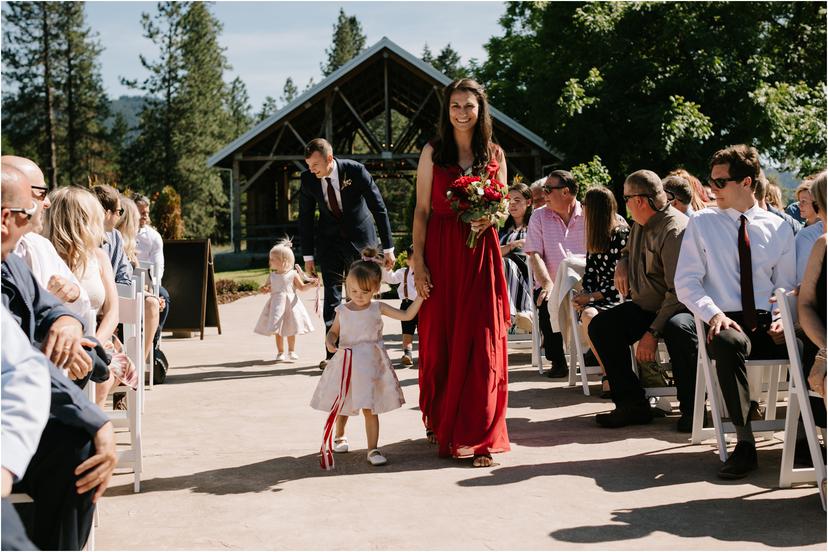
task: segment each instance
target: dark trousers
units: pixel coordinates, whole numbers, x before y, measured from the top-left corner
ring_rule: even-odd
[[[323,318],[327,332],[333,323],[335,316],[335,308],[341,304],[342,298],[341,287],[351,263],[357,258],[358,253],[350,243],[344,245],[330,248],[320,253],[318,261],[321,265],[321,270],[324,286]],[[326,358],[330,358],[334,355],[326,350]]]
[[[723,398],[733,424],[739,426],[745,425],[750,405],[750,395],[745,364],[745,360],[776,359],[788,359],[786,344],[776,345],[767,333],[767,328],[760,327],[754,332],[747,333],[733,329],[723,330],[711,340],[707,347],[710,358],[716,361],[716,371]],[[744,329],[743,317],[741,312],[727,313],[727,315]],[[710,328],[705,324],[706,331]]]
[[[0,549],[5,550],[36,550],[35,545],[29,540],[19,515],[10,501],[4,498],[2,501],[2,533],[0,533]]]
[[[92,437],[82,430],[68,426],[51,419],[47,424],[35,453],[22,480],[12,490],[25,493],[32,497],[34,504],[19,504],[18,510],[26,521],[30,538],[38,548],[46,550],[80,550],[87,541],[93,520],[94,506],[92,499],[94,490],[80,495],[76,491],[76,482],[80,478],[73,473],[78,465],[93,455]],[[27,509],[32,515],[26,515]]]
[[[548,307],[548,300],[544,300],[542,304],[538,308],[538,313],[541,332],[543,336],[545,357],[548,360],[555,363],[559,366],[567,367],[563,344],[562,334],[553,332],[551,325]],[[540,288],[534,290],[533,296],[536,303],[540,292]]]
[[[159,314],[159,324],[153,339],[153,348],[157,349],[161,333],[169,314],[171,306],[171,300],[168,291],[162,285],[159,289],[159,296],[165,299],[165,308]]]
[[[644,310],[632,301],[628,301],[600,313],[592,320],[589,329],[589,336],[604,366],[612,391],[612,398],[616,405],[621,406],[642,404],[646,401],[644,389],[633,370],[630,346],[641,339],[656,317],[656,313]],[[682,414],[692,416],[697,364],[697,343],[694,320],[691,314],[685,312],[674,315],[667,323],[662,333],[672,364]]]

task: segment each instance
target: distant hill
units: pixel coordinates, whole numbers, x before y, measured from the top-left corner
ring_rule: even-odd
[[[110,101],[110,106],[111,114],[106,123],[109,129],[114,122],[116,114],[120,113],[125,119],[130,129],[132,130],[137,128],[139,121],[139,115],[145,104],[146,100],[144,96],[127,96],[123,95],[116,99]]]

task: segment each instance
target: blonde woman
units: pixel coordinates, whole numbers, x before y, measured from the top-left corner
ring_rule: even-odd
[[[127,257],[133,266],[138,266],[138,261],[136,243],[136,238],[138,233],[140,216],[137,206],[132,199],[122,195],[120,201],[124,212],[116,226],[122,235],[124,242],[124,250]]]
[[[111,264],[101,246],[104,240],[104,210],[95,195],[83,188],[70,186],[57,189],[49,195],[51,205],[48,214],[46,234],[60,256],[76,276],[89,297],[91,306],[97,313],[97,325],[95,336],[102,345],[110,342],[118,322],[118,296]],[[96,386],[96,402],[101,406],[116,380],[110,372],[110,379]]]

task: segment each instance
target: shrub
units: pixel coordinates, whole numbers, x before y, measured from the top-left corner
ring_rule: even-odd
[[[172,186],[166,185],[160,192],[155,200],[155,218],[157,225],[157,229],[163,239],[182,239],[184,235],[184,225],[182,217],[181,204],[181,200],[180,196]]]

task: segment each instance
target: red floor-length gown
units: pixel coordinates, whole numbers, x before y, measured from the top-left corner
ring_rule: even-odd
[[[508,293],[496,231],[492,226],[481,234],[474,250],[465,244],[471,225],[460,221],[446,199],[447,188],[461,173],[460,167],[441,167],[434,165],[430,217],[428,221],[424,255],[434,288],[419,312],[420,350],[419,359],[420,406],[426,428],[435,432],[440,455],[458,457],[511,450],[506,426],[507,394],[507,330],[509,326]],[[499,167],[493,159],[488,168],[491,176],[496,176]]]

